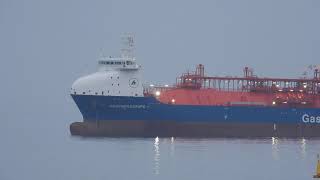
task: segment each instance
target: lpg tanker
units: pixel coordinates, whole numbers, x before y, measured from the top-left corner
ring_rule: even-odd
[[[133,37],[128,35],[125,39],[128,47],[123,49],[120,57],[104,57],[98,60],[98,72],[80,78],[73,83],[71,90],[71,96],[78,107],[83,117],[83,121],[71,123],[70,130],[72,135],[89,136],[166,137],[300,137],[320,137],[320,72],[318,68],[313,68],[313,77],[295,78],[261,78],[255,75],[252,69],[247,67],[243,68],[243,77],[228,77],[206,76],[203,65],[199,64],[194,72],[186,72],[176,79],[175,85],[171,86],[144,85],[140,72],[141,68],[132,54],[133,46]]]

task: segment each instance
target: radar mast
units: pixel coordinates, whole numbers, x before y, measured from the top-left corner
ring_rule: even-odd
[[[121,57],[123,58],[127,58],[133,60],[134,60],[134,37],[132,33],[125,33],[121,36],[122,46],[123,48],[121,50]]]

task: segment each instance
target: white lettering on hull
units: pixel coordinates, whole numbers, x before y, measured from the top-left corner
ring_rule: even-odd
[[[320,123],[320,116],[312,116],[308,114],[304,114],[302,117],[302,121],[305,123]]]
[[[126,109],[124,108],[135,109],[145,109],[148,107],[145,105],[133,105],[129,104],[131,105],[110,105],[107,107],[112,108],[121,108]]]

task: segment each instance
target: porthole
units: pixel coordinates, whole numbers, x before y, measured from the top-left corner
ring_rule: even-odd
[[[85,92],[84,92],[81,94],[85,94]]]
[[[95,91],[95,95],[98,95],[97,91],[96,93]]]
[[[119,87],[119,84],[118,85]]]

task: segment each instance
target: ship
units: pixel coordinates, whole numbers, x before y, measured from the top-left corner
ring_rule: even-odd
[[[101,57],[98,61],[98,72],[79,78],[73,83],[70,94],[83,116],[83,120],[70,124],[70,134],[80,136],[137,137],[189,137],[193,138],[222,137],[256,138],[272,137],[305,138],[320,137],[320,73],[319,68],[314,68],[312,77],[288,78],[262,78],[255,75],[252,68],[247,67],[243,68],[243,76],[209,76],[205,74],[204,65],[199,64],[194,72],[187,72],[175,79],[174,85],[166,85],[144,84],[141,72],[141,68],[133,54],[134,44],[133,36],[129,35],[123,37],[126,47],[122,49],[120,57]]]

